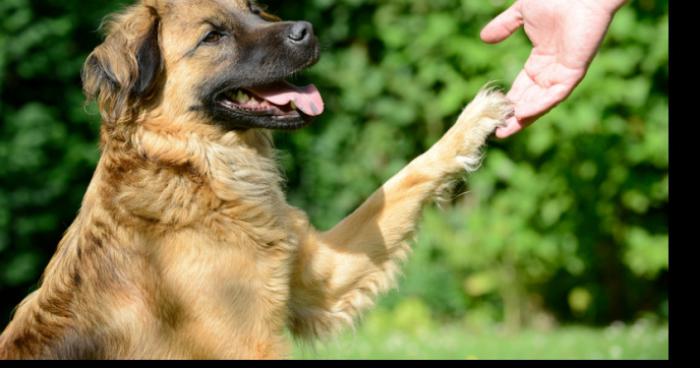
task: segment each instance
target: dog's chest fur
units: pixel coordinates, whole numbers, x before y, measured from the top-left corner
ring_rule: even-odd
[[[162,142],[163,137],[144,132],[139,136],[142,157],[155,164],[144,168],[143,177],[138,170],[121,178],[122,186],[115,198],[119,203],[116,210],[129,212],[143,221],[162,224],[164,231],[158,235],[143,231],[153,241],[147,262],[154,273],[152,279],[161,281],[154,292],[163,298],[153,302],[167,307],[157,309],[159,325],[165,320],[175,320],[171,329],[176,341],[180,334],[190,340],[195,337],[208,349],[196,349],[198,354],[219,356],[224,355],[252,354],[252,358],[270,357],[285,350],[281,347],[289,294],[289,273],[298,241],[295,228],[298,215],[287,205],[281,186],[281,179],[267,133],[252,131],[244,134],[232,133],[215,143],[204,143],[196,139]],[[178,344],[178,350],[189,343]],[[179,310],[172,316],[172,309]],[[167,163],[176,164],[168,168]]]
[[[84,200],[80,214],[65,236],[46,271],[42,287],[19,308],[15,320],[27,329],[8,335],[8,339],[50,339],[39,344],[49,351],[26,353],[45,356],[146,358],[150,357],[197,358],[225,357],[238,358],[275,358],[284,356],[288,346],[283,334],[287,319],[291,267],[298,245],[299,226],[307,226],[306,217],[286,204],[268,133],[229,133],[216,142],[139,130],[129,144],[140,148],[136,153],[124,147],[106,147]],[[49,326],[42,306],[59,303],[65,307],[66,313]],[[65,291],[62,301],[46,299],[57,294],[57,290]],[[89,351],[75,351],[85,346],[95,346]],[[75,285],[75,275],[79,275],[80,285]]]

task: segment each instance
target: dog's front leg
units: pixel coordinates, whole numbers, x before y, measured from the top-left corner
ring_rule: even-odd
[[[302,230],[301,243],[294,267],[291,284],[291,306],[290,326],[294,335],[306,337],[332,332],[345,325],[351,325],[355,317],[372,305],[377,294],[393,286],[398,264],[407,254],[410,248],[407,241],[413,233],[423,205],[430,200],[443,185],[464,170],[473,171],[480,162],[480,149],[486,139],[512,112],[511,106],[500,92],[482,91],[465,109],[454,126],[429,150],[414,160],[388,181],[357,209],[330,230],[320,233],[308,228]]]

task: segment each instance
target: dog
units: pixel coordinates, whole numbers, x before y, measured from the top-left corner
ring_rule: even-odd
[[[318,62],[319,46],[311,23],[282,21],[253,2],[242,0],[142,0],[107,19],[104,25],[107,37],[85,60],[82,73],[83,87],[88,100],[96,100],[101,114],[100,145],[101,155],[75,221],[68,228],[43,274],[41,286],[21,302],[0,338],[0,357],[7,359],[44,358],[74,359],[151,358],[194,359],[277,359],[291,356],[286,330],[299,340],[327,337],[350,325],[371,306],[378,295],[393,287],[401,263],[410,252],[410,241],[423,207],[466,170],[471,172],[480,164],[481,148],[490,134],[512,114],[512,106],[501,93],[488,87],[479,93],[440,140],[387,181],[358,208],[328,231],[315,230],[303,211],[286,203],[271,137],[271,131],[300,129],[324,111],[323,100],[315,86],[296,87],[284,79]]]

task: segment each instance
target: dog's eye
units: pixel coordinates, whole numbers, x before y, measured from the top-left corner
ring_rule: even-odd
[[[267,12],[267,6],[260,4],[255,1],[248,1],[248,6],[251,13],[256,15],[269,22],[277,22],[282,20],[274,15]]]
[[[254,15],[259,15],[265,11],[265,10],[261,5],[256,2],[252,1],[248,1],[248,7],[251,13],[256,14]]]
[[[214,30],[212,31],[211,31],[206,35],[202,41],[202,42],[207,43],[215,43],[221,40],[225,35],[224,33],[219,31]]]

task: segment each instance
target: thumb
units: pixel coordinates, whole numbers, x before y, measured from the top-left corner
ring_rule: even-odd
[[[483,41],[487,43],[497,43],[503,40],[509,36],[523,24],[523,19],[520,10],[520,3],[518,0],[516,3],[500,14],[485,26],[482,30],[480,36]]]

